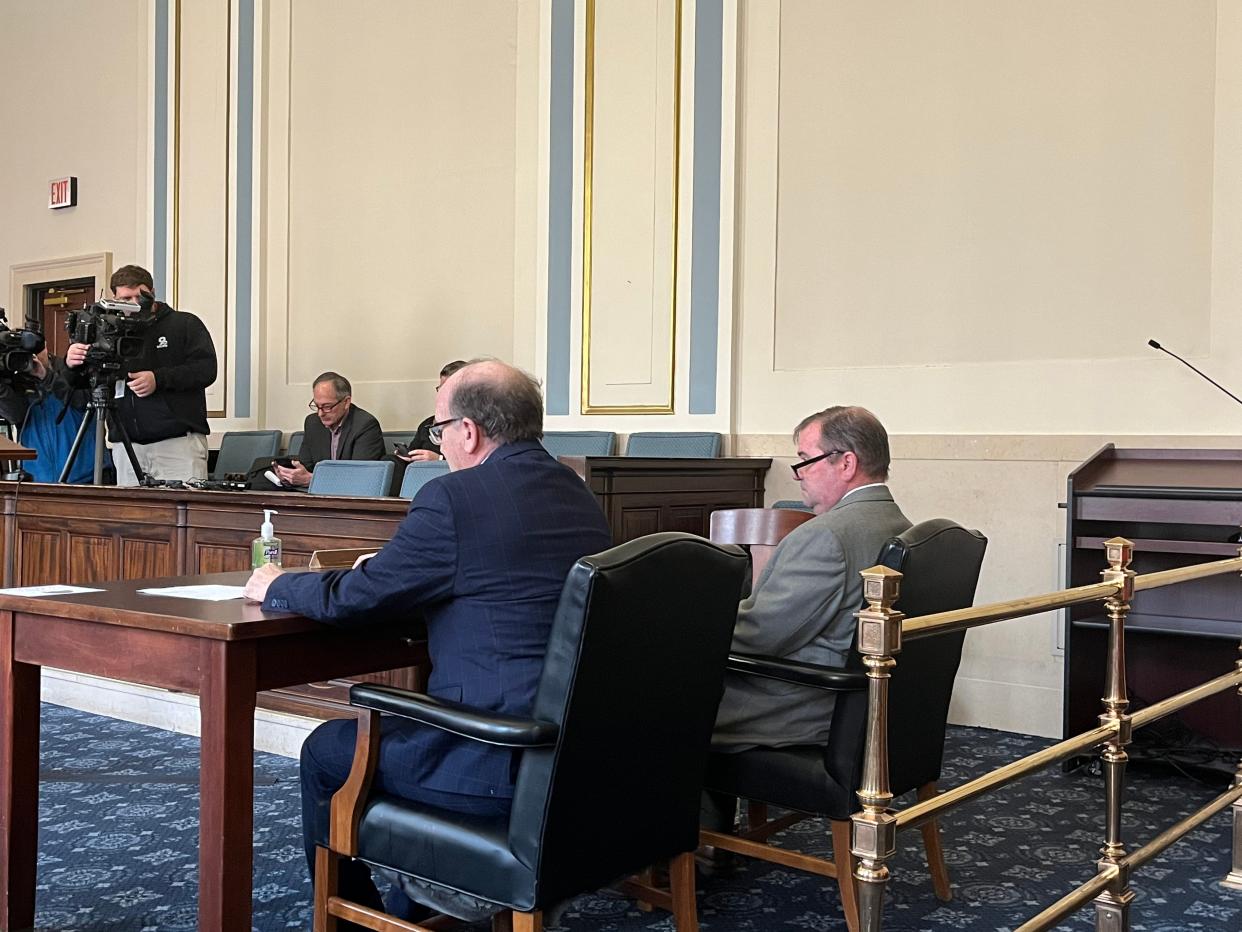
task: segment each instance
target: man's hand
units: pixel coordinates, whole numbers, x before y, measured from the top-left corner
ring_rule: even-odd
[[[245,585],[243,593],[244,598],[251,601],[261,603],[265,600],[266,593],[272,581],[284,572],[279,566],[269,563],[261,566],[253,571],[252,575]]]
[[[85,360],[89,345],[87,344],[74,343],[69,346],[65,357],[66,365],[72,368],[80,367]]]
[[[31,374],[37,379],[41,381],[46,378],[48,371],[46,349],[33,356],[31,367]]]
[[[301,487],[308,487],[311,481],[311,475],[298,460],[294,459],[292,468],[283,467],[273,462],[273,469],[280,480],[285,484]]]
[[[127,384],[130,390],[138,397],[142,398],[151,395],[156,389],[156,379],[152,371],[145,370],[130,374]]]
[[[396,454],[397,457],[407,463],[414,462],[418,462],[437,461],[441,459],[441,455],[435,451],[421,450],[412,450],[406,455]]]

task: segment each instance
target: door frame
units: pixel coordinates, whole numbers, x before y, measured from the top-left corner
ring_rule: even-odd
[[[10,298],[8,308],[10,327],[17,326],[12,322],[25,320],[31,296],[36,287],[52,285],[65,281],[90,278],[94,280],[96,295],[102,295],[108,287],[113,268],[113,254],[109,251],[77,256],[15,264],[10,267]]]

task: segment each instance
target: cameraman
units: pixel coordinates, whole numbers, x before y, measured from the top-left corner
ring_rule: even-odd
[[[191,313],[179,312],[161,301],[153,304],[154,318],[142,333],[144,347],[140,356],[125,361],[129,371],[124,390],[108,420],[108,438],[115,447],[123,442],[118,423],[126,429],[141,468],[155,479],[174,480],[207,477],[207,444],[208,426],[205,389],[217,379],[217,360],[211,337],[202,321]],[[140,266],[128,265],[114,271],[109,282],[116,300],[135,301],[143,294],[154,297],[153,276]],[[131,486],[139,484],[127,456],[120,450],[114,454],[118,485]],[[80,371],[90,346],[76,342],[66,352],[66,365]]]
[[[57,482],[89,403],[89,392],[75,389],[62,359],[50,356],[44,348],[34,356],[29,373],[30,381],[20,384],[0,384],[0,416],[18,428],[20,443],[38,453],[36,459],[22,463],[22,469],[38,482]],[[91,483],[93,476],[93,463],[90,453],[94,444],[94,431],[101,428],[93,423],[84,438],[84,453],[80,453],[67,477],[69,483]],[[111,463],[105,451],[105,468],[111,469]]]

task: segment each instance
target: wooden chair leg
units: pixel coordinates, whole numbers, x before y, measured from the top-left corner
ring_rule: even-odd
[[[513,914],[509,911],[503,910],[494,915],[492,919],[492,932],[513,932]]]
[[[537,910],[529,913],[513,911],[512,916],[512,932],[543,932],[542,912]]]
[[[768,816],[768,808],[766,803],[762,802],[747,800],[747,825],[748,829],[753,830],[761,826],[767,822]]]
[[[695,892],[695,864],[693,851],[676,855],[669,863],[670,890],[675,928],[679,932],[698,932],[697,911]]]
[[[935,894],[944,903],[952,900],[952,890],[947,866],[944,857],[938,821],[934,819],[924,823],[921,827],[925,850]],[[938,787],[933,781],[918,788],[917,799],[921,802],[933,798],[939,794]]]
[[[337,893],[338,881],[339,855],[321,846],[316,849],[314,888],[314,911],[313,926],[314,932],[337,932],[338,925],[337,918],[328,913],[328,898]]]
[[[857,885],[854,875],[856,860],[851,851],[851,822],[847,820],[830,820],[832,835],[833,859],[842,902],[842,907],[847,926],[848,932],[859,932],[859,908],[857,892]]]
[[[641,884],[648,887],[654,886],[653,868],[649,867],[637,873],[637,881]],[[651,912],[653,908],[653,904],[640,898],[636,902],[638,909],[643,912]]]

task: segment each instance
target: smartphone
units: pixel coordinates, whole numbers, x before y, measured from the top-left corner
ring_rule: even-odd
[[[394,443],[394,453],[398,455],[405,456],[409,456],[409,447],[407,443],[396,442],[398,443]]]
[[[290,457],[275,457],[272,462],[284,468],[294,468],[294,460]]]

